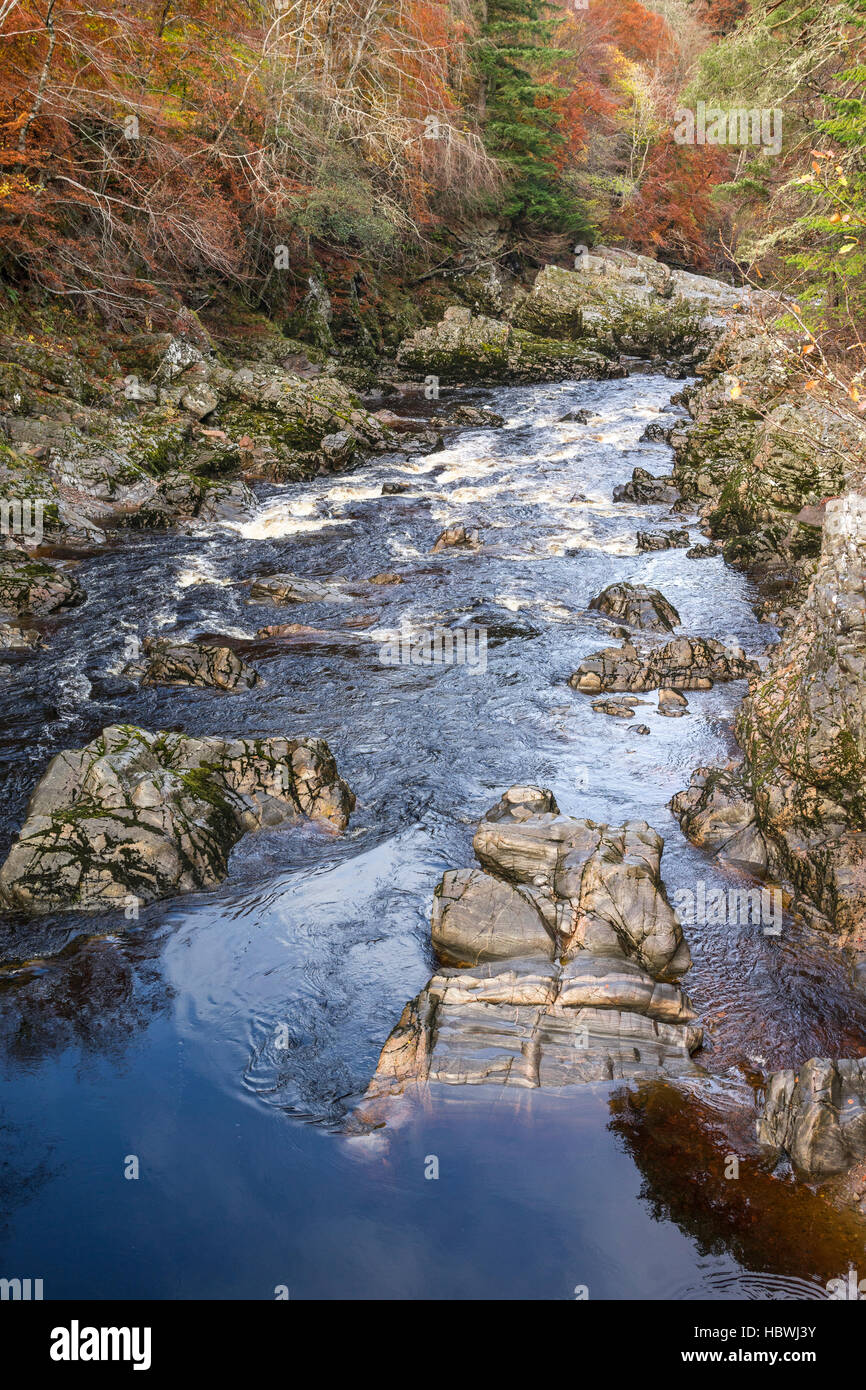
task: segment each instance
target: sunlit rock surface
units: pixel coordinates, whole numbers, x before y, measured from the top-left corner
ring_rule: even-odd
[[[171,732],[151,733],[134,726],[110,726],[88,746],[53,757],[31,797],[23,827],[0,871],[0,905],[34,914],[60,908],[91,910],[122,906],[130,896],[140,903],[213,885],[226,876],[230,851],[245,832],[305,816],[342,830],[347,823],[355,798],[340,776],[325,742],[271,738],[256,739],[190,738]]]
[[[680,623],[680,616],[671,603],[656,589],[645,585],[620,582],[609,586],[590,602],[589,607],[617,621],[642,630],[670,632]]]
[[[627,691],[642,692],[662,687],[675,690],[712,688],[714,683],[743,679],[756,672],[757,664],[714,639],[680,637],[644,655],[629,641],[618,647],[608,647],[585,658],[568,682],[574,689],[587,693]]]
[[[519,785],[510,789],[478,826],[473,845],[482,868],[447,872],[436,891],[433,913],[433,945],[442,964],[423,991],[409,1003],[383,1049],[375,1075],[352,1122],[360,1127],[387,1121],[394,1099],[404,1093],[417,1093],[430,1083],[559,1087],[582,1082],[694,1072],[693,1054],[703,1037],[688,999],[676,981],[689,968],[691,956],[659,875],[662,839],[642,821],[615,828],[561,815],[549,790]]]
[[[148,637],[143,644],[144,658],[140,663],[132,663],[124,669],[126,674],[139,678],[145,685],[186,685],[226,690],[248,689],[257,684],[260,678],[257,672],[228,647],[204,643],[184,643]]]

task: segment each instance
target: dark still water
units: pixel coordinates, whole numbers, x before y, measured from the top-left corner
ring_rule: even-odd
[[[638,466],[668,472],[670,450],[637,441],[647,423],[666,413],[675,383],[645,374],[614,382],[511,388],[474,395],[508,417],[505,429],[452,435],[451,447],[422,459],[379,459],[356,474],[262,492],[254,520],[193,535],[142,536],[79,567],[89,603],[51,626],[49,652],[19,665],[0,687],[3,853],[47,758],[117,721],[198,733],[319,735],[328,741],[359,802],[348,833],[336,839],[311,826],[246,837],[219,889],[142,910],[140,919],[60,917],[0,924],[0,1276],[43,1278],[45,1297],[270,1299],[284,1285],[292,1298],[572,1298],[585,1285],[591,1298],[815,1298],[863,1252],[863,1224],[763,1166],[754,1144],[755,1089],[766,1072],[820,1053],[859,1053],[866,1012],[835,953],[790,921],[777,939],[751,924],[686,928],[696,963],[685,982],[706,1026],[705,1077],[687,1083],[573,1087],[559,1095],[449,1087],[374,1142],[346,1139],[340,1120],[366,1087],[385,1037],[431,971],[428,911],[442,870],[470,864],[473,824],[517,780],[551,786],[563,811],[613,823],[643,817],[666,838],[662,868],[667,887],[726,886],[725,870],[686,843],[666,805],[696,765],[729,757],[740,684],[690,694],[687,718],[659,718],[652,697],[637,712],[650,737],[599,713],[565,684],[583,655],[610,641],[608,624],[585,606],[607,583],[632,578],[657,586],[681,613],[683,630],[762,649],[775,635],[754,620],[747,581],[717,560],[688,561],[683,550],[638,555],[635,531],[684,524],[665,508],[611,503],[612,488]],[[136,688],[119,676],[132,640],[151,633],[227,637],[261,672],[264,683],[246,693]],[[485,668],[385,666],[378,649],[404,623],[477,626],[489,634]],[[298,608],[249,603],[246,579],[280,571],[349,581],[347,594]],[[482,551],[430,553],[439,531],[457,522],[482,528]],[[305,627],[288,638],[257,639],[257,628],[282,621]],[[586,425],[557,423],[581,406],[596,413]],[[368,585],[383,570],[401,574],[402,585]],[[740,1155],[740,1179],[724,1178],[728,1154]],[[409,483],[409,492],[381,497],[382,482]]]

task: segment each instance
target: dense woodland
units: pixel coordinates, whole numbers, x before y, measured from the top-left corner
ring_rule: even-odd
[[[508,232],[492,254],[531,267],[569,254],[571,241],[625,246],[678,266],[731,276],[796,295],[801,329],[849,368],[845,378],[856,395],[863,352],[866,107],[864,103],[866,0],[656,0],[575,0],[575,6],[530,0],[131,0],[103,6],[59,0],[0,0],[3,57],[0,99],[0,275],[8,307],[26,284],[79,314],[84,306],[125,329],[235,297],[278,316],[297,311],[314,273],[336,302],[374,311],[386,278],[406,282],[452,260],[457,239],[494,224]],[[783,148],[676,143],[676,110],[699,101],[722,108],[777,108],[783,115]]]

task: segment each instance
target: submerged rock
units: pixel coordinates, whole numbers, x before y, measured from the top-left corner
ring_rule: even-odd
[[[447,872],[435,893],[432,943],[443,965],[407,1008],[384,1046],[375,1075],[353,1120],[353,1126],[377,1125],[390,1117],[394,1097],[437,1083],[549,1087],[635,1076],[676,1075],[696,1070],[690,1056],[702,1043],[691,1004],[675,980],[690,967],[690,954],[660,878],[661,838],[642,821],[615,828],[560,815],[552,794],[544,788],[519,786],[511,788],[479,825],[473,844],[481,867]]]
[[[757,1135],[760,1143],[777,1153],[785,1153],[799,1172],[807,1178],[820,1179],[844,1172],[866,1155],[866,1058],[846,1059],[811,1058],[796,1071],[790,1070],[777,1071],[770,1079],[762,1113],[757,1122]]]
[[[252,581],[250,588],[250,600],[255,601],[268,601],[280,604],[300,604],[341,600],[347,597],[340,583],[335,581],[319,581],[292,574],[276,574]]]
[[[140,675],[143,685],[187,685],[227,690],[248,689],[257,684],[260,678],[257,672],[243,661],[228,647],[202,643],[173,643],[167,640],[148,638],[143,645],[146,660],[139,666],[132,664],[126,668],[126,674]]]
[[[245,832],[306,816],[342,830],[347,823],[355,798],[339,775],[327,744],[316,740],[193,738],[171,732],[152,733],[134,726],[114,725],[83,749],[61,753],[52,759],[32,795],[23,826],[0,872],[0,902],[6,908],[35,914],[60,909],[91,911],[147,902],[177,893],[210,887],[225,877],[231,850]]]
[[[659,591],[644,585],[621,582],[609,586],[590,602],[589,608],[600,612],[628,626],[650,631],[672,631],[682,621],[676,610]]]
[[[629,641],[618,647],[608,647],[586,658],[569,680],[569,686],[586,693],[609,691],[647,691],[662,687],[677,690],[712,688],[714,683],[748,678],[758,670],[757,664],[713,639],[680,637],[642,657]]]

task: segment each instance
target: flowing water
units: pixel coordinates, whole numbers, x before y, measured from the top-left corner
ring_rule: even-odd
[[[570,1088],[558,1095],[447,1089],[366,1158],[340,1134],[340,1119],[365,1088],[389,1030],[430,973],[429,906],[442,870],[470,864],[473,825],[514,781],[551,786],[563,811],[613,823],[643,817],[666,839],[662,870],[669,891],[738,881],[685,841],[666,803],[696,765],[728,758],[741,683],[690,694],[686,718],[660,718],[651,694],[630,722],[601,715],[566,683],[583,656],[610,641],[610,626],[586,605],[606,584],[629,578],[657,586],[681,613],[683,631],[726,639],[757,653],[775,636],[754,619],[749,582],[718,560],[690,561],[683,550],[638,555],[635,531],[684,524],[666,508],[611,503],[612,488],[638,466],[669,472],[670,449],[638,440],[648,421],[676,416],[669,379],[638,374],[620,381],[505,388],[465,397],[506,415],[505,429],[451,434],[447,449],[422,458],[379,458],[354,474],[261,491],[254,519],[189,535],[142,535],[78,567],[89,604],[49,624],[49,652],[21,662],[0,688],[5,843],[47,758],[117,721],[200,733],[321,735],[359,799],[348,833],[336,838],[308,825],[245,837],[233,854],[229,878],[213,891],[150,906],[135,922],[62,916],[0,925],[0,1275],[43,1278],[46,1297],[269,1298],[283,1285],[293,1298],[572,1298],[580,1285],[597,1298],[820,1298],[825,1282],[862,1256],[863,1226],[784,1174],[773,1175],[754,1147],[755,1092],[765,1072],[819,1053],[861,1053],[866,1008],[833,948],[789,919],[777,938],[753,923],[687,927],[695,964],[685,983],[706,1027],[705,1080]],[[246,693],[135,687],[120,676],[130,638],[154,633],[223,636],[260,670],[265,683]],[[487,663],[427,666],[383,664],[381,644],[404,624],[483,627]],[[282,571],[351,581],[349,596],[289,609],[249,601],[248,578]],[[482,528],[482,551],[430,553],[439,531],[457,521]],[[257,628],[285,621],[314,630],[257,640]],[[400,572],[403,584],[371,587],[365,581],[384,570]],[[586,425],[558,422],[581,406],[595,413]],[[725,1178],[726,1154],[740,1155],[740,1178]],[[408,492],[381,497],[382,482],[408,483]],[[125,1178],[133,1155],[141,1176]]]

